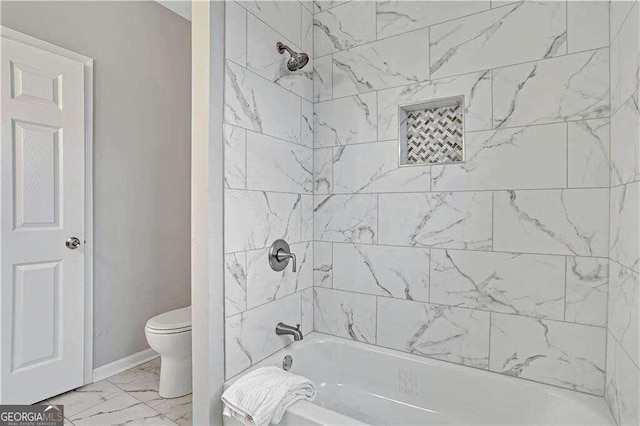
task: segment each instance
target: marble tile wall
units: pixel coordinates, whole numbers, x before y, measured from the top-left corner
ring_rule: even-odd
[[[609,30],[610,6],[607,2],[378,1],[336,2],[315,2],[314,18],[313,257],[314,327],[316,331],[598,395],[604,395],[607,337],[619,339],[622,349],[639,344],[628,324],[638,325],[627,298],[637,282],[637,275],[623,274],[609,295],[609,273],[621,273],[610,265],[610,252],[629,268],[638,267],[637,237],[610,227],[609,216],[615,200],[624,229],[631,229],[638,199],[619,194],[609,208],[611,162],[622,178],[639,175],[637,152],[616,154],[614,136],[625,146],[636,146],[637,98],[614,96],[609,92],[637,86],[634,73],[625,73],[611,90],[609,79],[616,71]],[[398,106],[464,94],[467,160],[461,165],[398,167]],[[612,5],[611,19],[622,25],[631,9]],[[616,360],[616,372],[637,362],[638,351],[628,350],[631,358]],[[618,129],[610,118],[618,103],[622,109]],[[615,304],[617,326],[606,331]],[[622,41],[616,49],[626,51],[631,41]],[[621,68],[629,59],[620,53]],[[610,241],[610,230],[620,238]],[[628,394],[617,398],[628,404]],[[623,28],[622,35],[635,31]]]
[[[606,397],[619,424],[638,424],[640,252],[638,221],[640,213],[640,160],[638,92],[640,77],[640,7],[637,2],[343,1],[318,0],[285,2],[227,2],[225,102],[225,213],[226,375],[230,378],[289,343],[289,338],[275,336],[271,328],[279,321],[301,323],[304,331],[317,331]],[[462,165],[398,167],[398,105],[464,94],[467,161]],[[277,238],[286,238],[302,262],[297,273],[268,271],[265,250]],[[289,73],[274,46],[280,40],[311,55],[310,64],[299,73]]]
[[[638,89],[640,85],[640,7],[638,1],[610,2],[610,100],[611,104],[610,143],[611,170],[610,175],[610,214],[609,264],[610,278],[608,304],[606,377],[605,396],[619,425],[640,425],[640,130],[640,112],[638,106]]]
[[[287,55],[279,55],[275,44],[280,40],[296,51],[304,51],[313,57],[313,3],[293,1],[227,1],[226,6],[226,66],[224,99],[225,137],[225,353],[226,377],[230,378],[288,344],[291,339],[275,335],[273,331],[277,323],[301,324],[305,333],[313,330],[313,195],[314,190],[313,109],[313,60],[300,72],[290,73],[286,67]],[[274,272],[269,268],[267,253],[272,242],[280,238],[286,239],[297,256],[298,270],[294,274],[290,267],[281,272]]]

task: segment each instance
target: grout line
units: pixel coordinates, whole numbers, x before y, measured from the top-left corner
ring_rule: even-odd
[[[380,209],[380,202],[379,198],[380,194],[376,194],[376,237],[375,235],[376,244],[378,243],[380,239],[379,235]]]
[[[378,307],[380,298],[376,295],[375,302],[375,315],[374,326],[375,328],[374,341],[377,346],[378,342]]]
[[[433,251],[430,247],[428,250],[428,257],[429,255],[428,262],[428,284],[429,282],[428,289],[429,289],[428,296],[428,300],[430,304],[431,302],[432,290],[432,261]]]
[[[568,270],[567,265],[569,261],[569,257],[565,257],[564,266],[564,294],[563,313],[563,317],[564,321],[567,321],[567,280]]]
[[[495,232],[495,199],[495,191],[492,191],[491,194],[492,199],[491,200],[491,252],[495,252],[495,241],[496,237]]]
[[[490,77],[491,83],[490,81],[491,87],[490,89],[491,93],[491,129],[495,129],[494,107],[494,70],[492,69],[490,70],[489,70],[491,78]],[[467,132],[470,133],[472,132]]]
[[[379,294],[360,292],[342,288],[316,287],[325,291],[341,292],[353,295],[358,295],[370,297],[375,297],[402,302],[409,304],[418,304],[444,307],[454,310],[461,310],[466,311],[492,313],[498,315],[503,315],[513,317],[524,318],[573,325],[580,327],[584,327],[592,329],[601,329],[606,330],[606,326],[600,326],[591,324],[587,324],[546,317],[494,311],[487,309],[473,308],[455,305],[450,305],[438,302],[431,302],[416,300],[408,300],[403,297],[393,297],[383,296]],[[231,318],[235,316],[245,314],[250,311],[255,309],[285,298],[291,296],[290,294],[279,299],[253,307],[244,312],[235,314],[226,318]]]
[[[244,180],[244,189],[246,190],[248,187],[248,152],[247,131],[248,130],[244,129],[244,143],[245,159]]]
[[[335,262],[334,257],[334,243],[332,242],[330,243],[331,247],[331,286],[330,288],[334,289],[334,266]]]
[[[336,97],[332,96],[332,100],[356,95],[360,95],[378,90],[383,91],[385,90],[396,89],[407,86],[411,86],[443,80],[449,80],[455,77],[460,77],[472,74],[480,74],[490,70],[494,71],[517,66],[519,65],[532,64],[544,61],[551,61],[555,59],[562,58],[569,56],[579,55],[587,53],[594,53],[597,51],[608,49],[608,47],[602,47],[600,48],[590,49],[578,52],[574,52],[569,54],[555,56],[548,58],[543,58],[522,62],[499,66],[482,68],[479,70],[468,70],[462,73],[438,76],[435,78],[431,78],[432,76],[428,79],[406,83],[399,85],[386,87],[379,87],[366,92],[358,92]],[[330,101],[328,100],[318,101],[318,103]],[[604,117],[592,117],[588,119],[602,118]]]
[[[247,68],[248,64],[249,40],[248,34],[249,24],[248,26],[249,21],[248,17],[249,13],[241,4],[234,2],[234,4],[241,7],[244,11],[245,38],[244,65],[238,64]],[[225,61],[228,60],[226,53],[227,53],[225,48],[225,58],[224,56]],[[226,26],[226,17],[225,15],[225,26]],[[226,15],[226,5],[225,7],[225,13]],[[226,34],[226,27],[225,31]],[[225,41],[226,43],[226,38]],[[226,80],[226,75],[225,78]]]
[[[566,168],[565,172],[566,176],[566,187],[569,188],[569,169],[570,165],[569,156],[569,123],[565,123],[565,129],[566,157]]]
[[[608,259],[608,256],[594,256],[586,255],[566,254],[550,253],[515,251],[471,249],[465,248],[446,247],[438,246],[417,246],[382,243],[377,243],[355,242],[345,241],[321,240],[314,240],[319,243],[345,244],[354,245],[389,247],[406,248],[420,250],[429,249],[436,250],[459,251],[492,254],[501,254],[531,256],[563,257],[568,256],[581,258]],[[640,277],[640,273],[633,270],[621,264],[613,259],[609,259],[636,275]],[[248,249],[246,253],[268,249],[269,246]],[[225,252],[225,255],[239,253],[243,252],[244,250]],[[310,241],[299,241],[291,244],[303,244]]]
[[[467,131],[465,131],[465,135],[474,135],[484,133],[492,133],[492,136],[500,132],[549,126],[550,127],[564,124],[588,122],[611,119],[609,117],[599,117],[595,118],[552,122],[537,124],[530,124],[519,126],[502,127],[493,129],[492,128]],[[357,146],[375,143],[397,143],[398,138],[381,138],[379,137],[375,140],[365,140],[352,143],[321,146],[314,149],[319,149],[337,147],[346,147]],[[432,167],[450,166],[453,163],[448,163],[446,164],[433,164]],[[279,139],[285,142],[289,142],[298,146],[300,145],[283,139]],[[240,127],[232,124],[228,124],[232,126]],[[423,167],[429,167],[427,164]],[[353,95],[359,97],[361,95]],[[249,131],[256,132],[254,131],[249,129]],[[345,98],[340,98],[341,100]]]
[[[481,193],[504,192],[537,192],[560,191],[570,191],[574,192],[581,191],[595,191],[608,190],[608,187],[578,187],[574,188],[558,187],[546,187],[542,188],[505,188],[483,189],[444,190],[425,191],[419,192],[414,190],[404,192],[392,191],[358,192],[346,192],[318,193],[314,194],[307,192],[282,191],[270,189],[246,188],[226,188],[227,191],[242,192],[263,192],[277,194],[304,195],[310,195],[327,197],[332,196],[348,196],[352,198],[355,196],[369,196],[377,194],[394,195],[401,196],[405,195],[422,196],[434,194],[458,194]],[[616,185],[614,188],[631,184],[636,183],[636,181],[626,184]],[[594,257],[588,255],[583,256]]]
[[[489,311],[489,334],[488,339],[489,337],[488,352],[487,370],[490,371],[491,365],[491,350],[492,342],[491,342],[493,323],[493,313]]]
[[[570,0],[565,0],[564,5],[565,3],[565,25],[566,43],[565,50],[567,55],[570,51],[570,44],[569,46],[570,39],[569,24],[569,20],[568,13],[569,15],[568,1]]]

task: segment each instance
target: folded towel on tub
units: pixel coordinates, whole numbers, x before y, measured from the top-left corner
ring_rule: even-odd
[[[312,381],[304,377],[292,374],[278,367],[271,366],[260,368],[246,374],[238,379],[223,392],[222,399],[224,406],[223,414],[243,422],[245,425],[250,424],[261,426],[279,423],[287,408],[299,400],[313,400],[316,392],[315,387]]]

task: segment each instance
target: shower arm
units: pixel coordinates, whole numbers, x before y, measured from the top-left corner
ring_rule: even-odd
[[[281,54],[283,54],[285,50],[293,57],[295,54],[288,46],[283,44],[282,42],[278,42],[276,46],[277,46],[278,52]]]

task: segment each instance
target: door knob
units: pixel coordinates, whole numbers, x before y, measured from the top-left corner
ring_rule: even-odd
[[[76,237],[69,237],[65,242],[67,248],[72,249],[72,250],[78,248],[81,244],[80,240]]]

